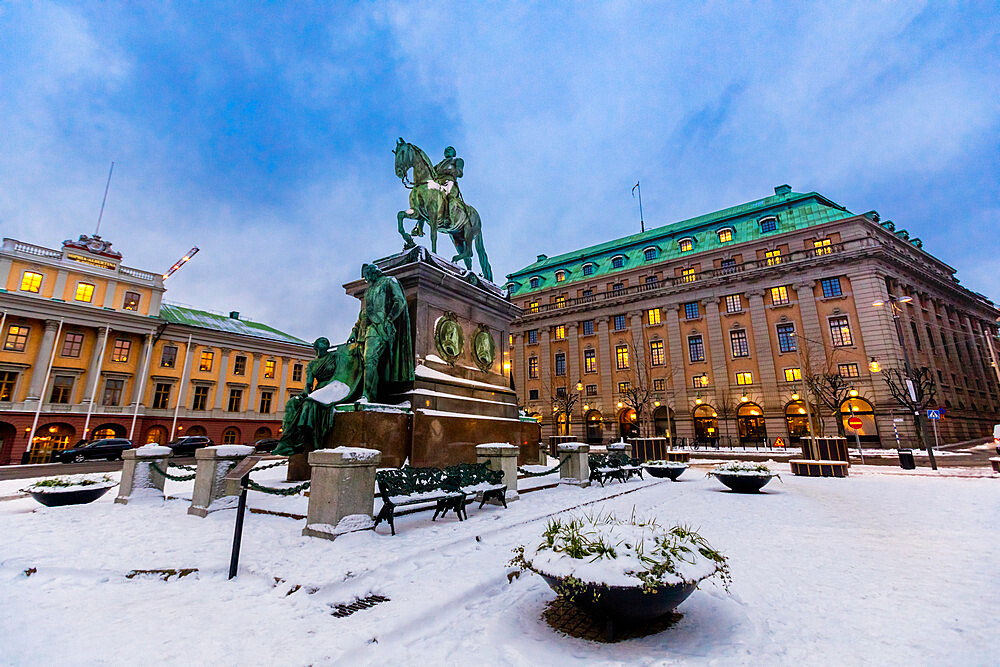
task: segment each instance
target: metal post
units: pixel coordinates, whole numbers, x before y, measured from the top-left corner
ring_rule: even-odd
[[[177,402],[175,406],[171,430],[167,441],[172,441],[176,439],[176,427],[180,405],[186,398],[186,379],[189,365],[188,360],[190,353],[192,338],[190,334],[185,349],[181,380],[178,392]],[[221,391],[221,387],[217,389]]]
[[[906,378],[912,382],[912,368],[907,347],[904,341],[903,336],[902,328],[899,315],[901,309],[898,305],[896,297],[890,294],[889,301],[897,334],[897,340],[902,348],[904,359],[904,366]],[[920,419],[920,412],[915,410],[914,413],[914,423],[919,441],[924,445],[929,457],[932,470],[937,470],[936,460],[930,443],[926,441]]]
[[[250,477],[249,472],[241,478],[241,492],[238,503],[237,513],[228,579],[232,579],[237,576],[239,556],[241,545],[242,535],[246,505],[249,481]]]
[[[108,345],[110,333],[110,325],[107,325],[102,347],[99,353],[98,363],[92,385],[91,394],[91,399],[88,404],[88,409],[83,431],[83,436],[86,440],[89,430],[89,425],[91,418],[94,404],[96,400],[100,376],[106,349]],[[99,334],[97,339],[100,340]]]
[[[936,418],[935,420],[931,420],[933,424],[934,435],[935,443],[935,448],[939,447],[938,436],[938,429],[937,425],[938,421]]]
[[[134,442],[133,438],[138,414],[139,406],[142,400],[145,387],[145,381],[148,374],[151,359],[152,349],[155,346],[154,335],[151,331],[149,335],[149,342],[141,376],[139,380],[138,390],[136,396],[134,409],[129,434],[129,440]]]
[[[44,401],[48,386],[48,382],[51,372],[58,347],[59,339],[64,320],[60,320],[54,341],[51,355],[43,382],[42,389],[38,398],[38,404],[33,421],[29,437],[29,441],[27,451],[31,451],[33,447],[35,437],[35,433]]]
[[[854,429],[855,433],[856,445],[858,449],[862,464],[865,464],[864,456],[863,451],[860,444],[859,434],[858,429]],[[849,407],[852,417],[854,416],[853,406],[849,402]]]

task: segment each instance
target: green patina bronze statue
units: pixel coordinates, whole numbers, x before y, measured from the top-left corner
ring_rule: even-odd
[[[417,220],[412,235],[423,236],[423,226],[426,221],[430,228],[431,252],[436,254],[437,232],[441,231],[450,235],[458,253],[452,258],[453,262],[463,261],[468,269],[472,270],[472,254],[475,247],[483,277],[492,282],[492,272],[482,239],[481,219],[476,209],[464,201],[457,183],[464,173],[464,161],[458,157],[454,148],[450,146],[445,149],[445,157],[436,166],[420,148],[399,138],[395,150],[395,173],[410,191],[409,208],[397,213],[398,231],[405,241],[404,249],[415,246],[412,236],[404,230],[404,219]],[[410,169],[414,172],[412,183],[407,182]]]
[[[347,344],[363,343],[364,397],[370,402],[378,402],[380,398],[380,382],[393,383],[405,383],[414,381],[414,360],[409,315],[404,292],[397,278],[385,275],[375,264],[365,264],[362,268],[362,277],[369,283],[363,296],[361,311]]]

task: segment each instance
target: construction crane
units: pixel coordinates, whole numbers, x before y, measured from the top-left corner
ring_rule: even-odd
[[[195,254],[199,252],[199,247],[194,247],[189,251],[179,260],[170,267],[167,272],[163,274],[163,278],[166,279],[178,270],[182,266],[192,258]]]

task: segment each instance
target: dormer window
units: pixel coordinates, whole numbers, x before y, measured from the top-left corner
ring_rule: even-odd
[[[624,267],[625,259],[624,255],[617,255],[611,259],[612,264],[612,268],[619,269]]]
[[[555,278],[556,282],[563,282],[566,278],[566,272],[561,270],[555,273]]]
[[[540,285],[540,278],[538,277],[532,277],[529,282],[530,288],[533,289],[537,289]]]
[[[693,251],[694,242],[693,238],[687,237],[679,240],[678,242],[678,246],[681,253],[685,253]]]
[[[591,263],[583,264],[582,271],[583,276],[589,276],[593,274],[595,265]]]
[[[718,237],[719,243],[727,243],[733,241],[733,228],[728,227],[717,230]]]
[[[763,233],[774,232],[777,228],[777,216],[769,216],[762,218],[758,221],[760,228],[760,232]]]
[[[651,261],[656,259],[658,255],[658,249],[654,247],[651,247],[644,249],[644,261]]]

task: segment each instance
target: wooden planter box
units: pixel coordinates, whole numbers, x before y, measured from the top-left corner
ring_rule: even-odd
[[[799,476],[822,477],[836,477],[843,478],[849,475],[848,469],[849,465],[846,461],[826,460],[793,459],[789,461],[792,474]]]

